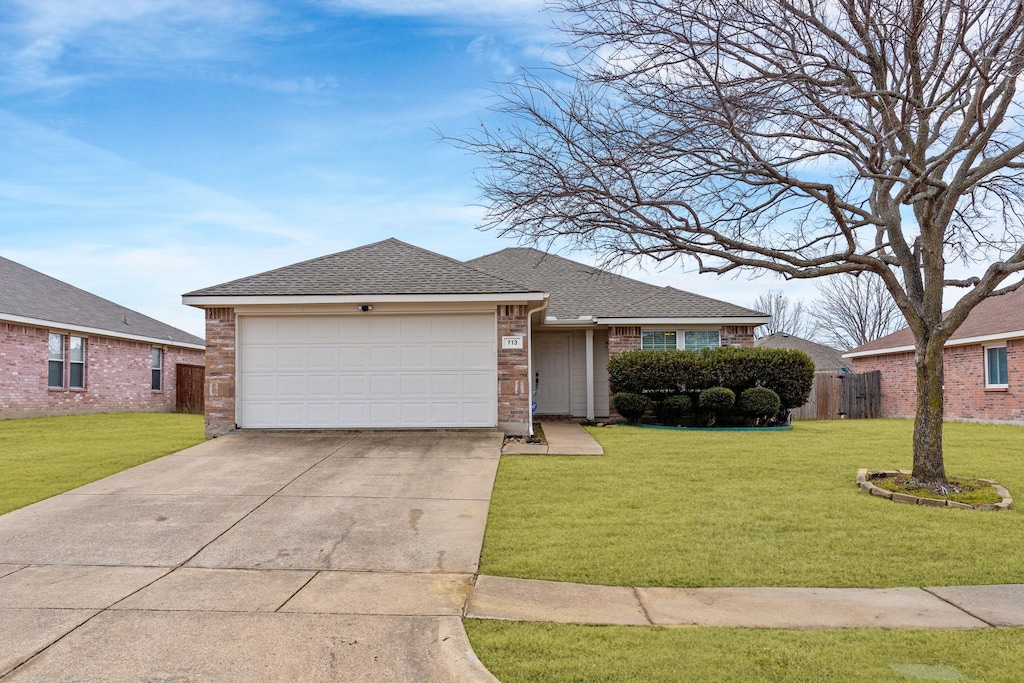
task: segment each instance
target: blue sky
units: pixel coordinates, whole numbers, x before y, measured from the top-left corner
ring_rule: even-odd
[[[514,244],[475,229],[483,214],[472,175],[483,162],[438,141],[436,130],[456,136],[486,118],[492,89],[522,66],[543,66],[560,57],[550,17],[536,0],[216,0],[0,0],[0,254],[199,335],[204,331],[201,312],[180,305],[180,295],[186,291],[392,236],[464,260]],[[776,281],[699,277],[676,268],[632,275],[746,305]]]

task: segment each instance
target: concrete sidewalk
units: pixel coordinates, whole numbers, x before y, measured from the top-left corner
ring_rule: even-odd
[[[568,455],[604,455],[603,449],[583,427],[578,423],[566,421],[544,421],[540,422],[547,444],[509,443],[502,447],[502,454]]]
[[[703,626],[806,629],[881,628],[962,630],[1024,625],[1024,584],[922,588],[861,589],[857,588],[646,588],[615,587],[486,576],[479,576],[465,612],[468,618],[550,622],[595,625],[666,626],[698,625]]]

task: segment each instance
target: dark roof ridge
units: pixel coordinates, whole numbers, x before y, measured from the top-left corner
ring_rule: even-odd
[[[385,242],[393,242],[446,260],[450,262],[476,271],[477,272],[499,279],[509,284],[525,288],[525,291],[535,292],[539,291],[534,287],[481,268],[473,264],[456,259],[403,241],[393,237],[372,244],[379,244]]]

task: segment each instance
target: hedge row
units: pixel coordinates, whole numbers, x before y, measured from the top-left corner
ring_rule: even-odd
[[[656,401],[665,396],[680,394],[695,394],[713,387],[726,387],[739,396],[744,390],[754,387],[766,387],[778,394],[783,410],[790,410],[806,403],[813,388],[815,367],[810,357],[804,352],[789,349],[721,347],[696,351],[679,350],[629,351],[617,354],[610,359],[608,367],[611,391],[646,395]]]

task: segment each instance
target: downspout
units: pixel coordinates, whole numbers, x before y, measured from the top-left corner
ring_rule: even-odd
[[[534,384],[533,369],[532,326],[532,315],[537,312],[546,308],[546,301],[537,307],[528,310],[527,319],[528,362],[528,372],[527,383],[529,407],[528,422],[529,436],[534,436],[533,421],[533,382]]]

